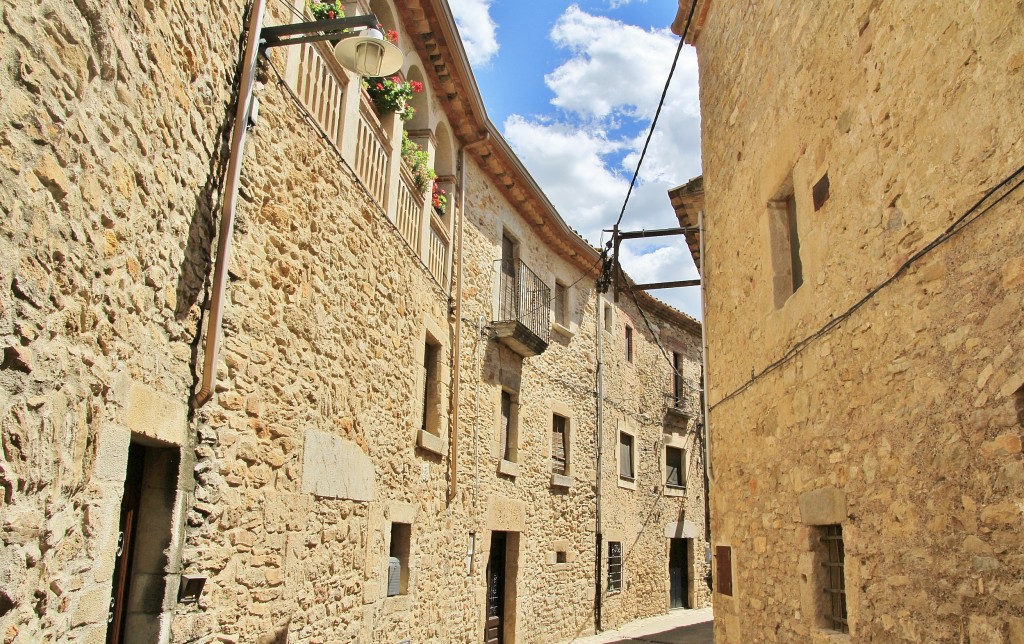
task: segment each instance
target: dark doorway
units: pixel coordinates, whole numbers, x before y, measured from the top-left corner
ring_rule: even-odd
[[[121,506],[108,623],[107,644],[136,641],[157,641],[159,637],[159,621],[167,591],[168,556],[170,551],[172,518],[175,505],[180,458],[178,448],[136,442],[134,435],[128,451],[124,489]]]
[[[689,570],[688,559],[688,539],[672,538],[670,542],[669,565],[670,589],[670,608],[689,608],[688,575]]]
[[[502,644],[504,627],[505,583],[506,543],[506,532],[493,532],[491,538],[490,552],[487,569],[487,609],[484,640],[486,644]]]
[[[131,574],[132,555],[134,550],[136,530],[140,508],[145,449],[136,443],[131,443],[129,447],[125,482],[120,511],[119,530],[116,545],[112,593],[108,618],[107,642],[115,644],[124,641],[124,633],[127,616],[127,603]]]

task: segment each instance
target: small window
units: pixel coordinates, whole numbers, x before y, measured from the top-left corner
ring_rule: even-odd
[[[800,241],[798,228],[797,211],[795,195],[790,194],[786,201],[786,205],[789,234],[789,241],[792,269],[792,287],[793,293],[803,285],[803,270],[800,252]]]
[[[625,328],[625,354],[627,362],[633,362],[633,328],[628,325]]]
[[[555,560],[556,564],[563,564],[567,563],[567,551],[563,550],[556,551],[556,556]]]
[[[621,591],[622,579],[622,546],[621,542],[608,542],[608,592]]]
[[[567,419],[557,414],[553,414],[552,421],[551,444],[551,461],[552,473],[562,475],[568,474],[567,459],[568,450],[566,445],[567,437]]]
[[[613,329],[613,319],[612,306],[608,303],[604,303],[603,316],[603,323],[605,331],[611,333]]]
[[[422,430],[436,435],[440,434],[440,408],[439,371],[440,345],[428,336],[424,348],[424,385],[422,406],[421,425]]]
[[[411,525],[403,523],[392,523],[389,557],[387,597],[408,594],[409,568],[409,560],[411,545]]]
[[[777,192],[776,197],[768,202],[769,216],[769,226],[773,275],[774,301],[776,308],[781,308],[785,303],[804,283],[804,275],[800,239],[799,224],[800,218],[791,175]]]
[[[619,473],[621,478],[631,481],[635,480],[634,454],[633,450],[634,446],[634,437],[624,432],[619,432]]]
[[[676,447],[666,446],[665,451],[665,462],[666,478],[665,485],[670,488],[681,489],[685,488],[685,450]]]
[[[823,616],[828,627],[834,630],[845,633],[849,632],[845,586],[845,558],[842,525],[826,525],[819,528],[819,540],[821,548],[824,585],[823,589],[826,599],[826,612]]]
[[[504,461],[517,462],[518,437],[518,406],[512,393],[506,390],[501,391],[501,454]]]
[[[672,406],[676,409],[681,409],[683,405],[684,388],[682,375],[683,363],[681,354],[677,352],[673,352],[672,357]]]
[[[568,296],[567,287],[562,283],[556,280],[555,287],[555,297],[554,308],[555,322],[564,327],[568,327]]]

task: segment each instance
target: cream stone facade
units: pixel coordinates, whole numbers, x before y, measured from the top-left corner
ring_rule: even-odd
[[[712,540],[715,556],[715,642],[957,642],[1018,643],[1024,641],[1024,466],[1020,443],[1024,424],[1024,120],[1024,3],[880,2],[735,3],[699,0],[687,38],[697,49],[701,79],[703,176],[670,193],[682,223],[693,226],[703,211],[704,245],[690,244],[703,265],[706,305]],[[681,34],[691,7],[683,1],[675,27]]]
[[[371,12],[398,33],[405,56],[401,77],[424,83],[413,120],[378,114],[356,77],[336,65],[326,44],[275,49],[258,65],[257,104],[244,150],[220,330],[210,326],[214,273],[240,61],[247,36],[247,4],[58,2],[1,9],[0,137],[0,333],[3,337],[0,485],[0,631],[5,641],[287,642],[558,642],[603,628],[684,605],[707,606],[700,324],[648,296],[600,294],[595,285],[600,255],[564,223],[488,120],[444,1],[346,4],[348,15]],[[402,130],[424,147],[449,199],[446,212],[435,212],[400,157]],[[267,5],[266,25],[294,21],[286,4]],[[213,373],[202,369],[211,332],[221,339]],[[632,437],[629,472],[621,461],[623,436]],[[516,292],[510,318],[500,296]],[[207,382],[213,397],[197,397]]]

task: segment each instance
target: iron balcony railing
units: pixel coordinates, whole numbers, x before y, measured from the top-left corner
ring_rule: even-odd
[[[500,267],[498,323],[514,321],[522,325],[545,343],[549,342],[550,330],[550,290],[543,280],[518,258],[513,260],[499,260]]]

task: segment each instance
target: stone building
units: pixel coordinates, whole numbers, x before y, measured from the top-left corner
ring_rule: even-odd
[[[348,16],[371,12],[396,33],[405,57],[399,80],[422,83],[410,121],[377,108],[356,76],[338,66],[326,42],[275,49],[258,65],[257,102],[244,148],[229,256],[216,247],[231,194],[232,130],[250,6],[238,3],[55,1],[0,9],[0,119],[5,124],[0,144],[0,328],[4,349],[1,377],[0,633],[6,642],[66,641],[295,642],[327,641],[556,642],[617,624],[679,606],[707,605],[699,323],[645,295],[608,297],[595,288],[600,255],[563,222],[486,116],[446,3],[436,0],[345,5]],[[448,202],[438,210],[403,153],[403,133],[419,146]],[[264,24],[292,23],[303,8],[268,4]],[[218,286],[215,262],[224,261],[225,284]]]
[[[879,2],[735,3],[699,0],[686,38],[696,46],[701,79],[703,177],[671,191],[681,223],[695,224],[703,210],[705,239],[692,238],[706,288],[707,366],[716,642],[1023,642],[1024,638],[1024,461],[1020,450],[1024,409],[1024,168],[1024,6],[1019,2]],[[675,29],[682,34],[691,2],[681,2]]]

